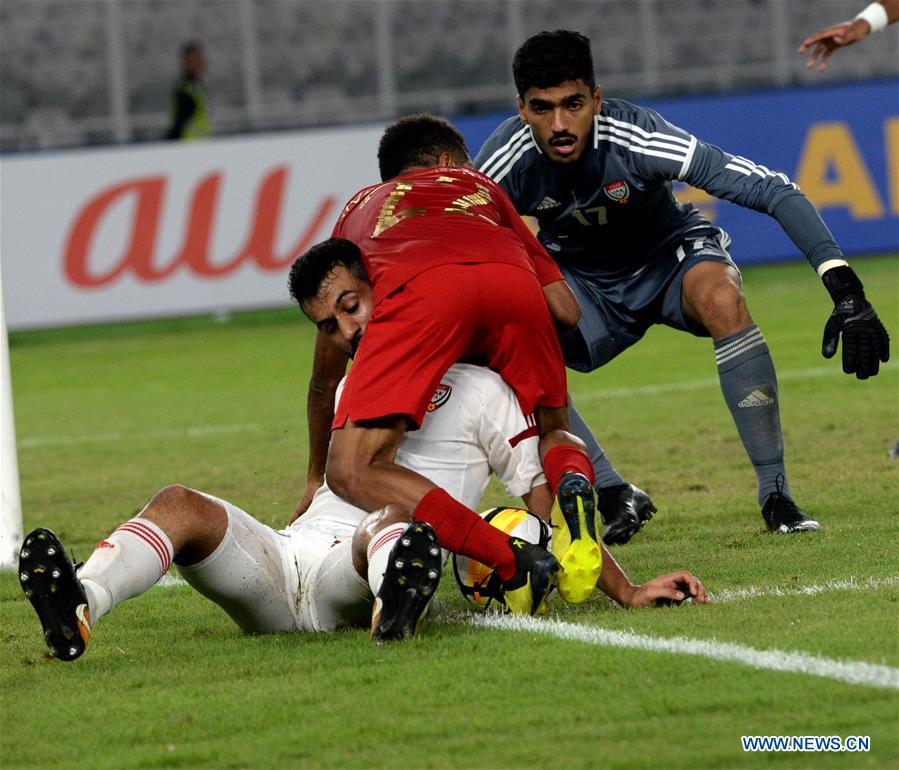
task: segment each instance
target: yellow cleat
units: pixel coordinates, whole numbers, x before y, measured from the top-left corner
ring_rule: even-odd
[[[553,530],[552,549],[562,568],[558,581],[559,594],[569,603],[581,603],[592,594],[600,575],[602,564],[602,552],[596,536],[595,525],[595,493],[587,478],[581,474],[569,473],[564,476],[559,486],[551,513],[551,521]]]

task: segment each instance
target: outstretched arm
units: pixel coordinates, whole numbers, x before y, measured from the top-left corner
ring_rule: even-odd
[[[807,196],[784,174],[701,141],[667,122],[655,112],[643,110],[644,120],[683,145],[666,158],[655,156],[644,158],[647,175],[662,179],[680,179],[717,197],[771,215],[806,257],[821,278],[834,303],[834,309],[826,326],[823,353],[828,359],[836,353],[839,336],[843,334],[843,370],[862,379],[877,375],[880,363],[889,360],[889,335],[865,296],[861,281],[849,266],[828,228]]]
[[[803,54],[811,49],[805,67],[810,70],[817,64],[820,73],[825,70],[830,57],[836,49],[854,44],[873,32],[881,30],[888,24],[899,20],[899,0],[882,0],[878,2],[873,2],[853,19],[836,24],[819,31],[804,40],[797,52]]]
[[[623,606],[629,608],[679,603],[689,598],[696,603],[709,603],[710,599],[700,581],[690,572],[680,571],[659,576],[641,585],[633,584],[603,544],[603,555],[602,569],[597,585],[605,594]]]

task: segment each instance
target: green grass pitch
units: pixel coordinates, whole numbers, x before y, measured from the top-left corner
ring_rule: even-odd
[[[451,575],[445,575],[433,615],[413,641],[376,647],[362,630],[327,635],[243,636],[219,609],[185,586],[158,588],[121,606],[97,625],[86,656],[71,665],[47,658],[36,619],[13,574],[0,576],[2,751],[3,768],[280,768],[284,767],[507,768],[886,768],[899,766],[898,691],[678,654],[623,649],[527,633],[471,627]],[[599,595],[577,608],[556,607],[560,621],[657,638],[686,637],[890,666],[899,666],[897,522],[899,464],[887,451],[899,437],[896,360],[875,379],[860,383],[820,356],[821,333],[831,302],[805,263],[745,269],[746,294],[778,366],[788,467],[797,501],[824,525],[823,533],[779,538],[766,533],[755,501],[754,478],[718,389],[710,341],[660,328],[598,374],[571,377],[572,393],[620,471],[651,494],[661,510],[644,532],[614,553],[632,577],[641,581],[674,568],[690,568],[719,596],[752,587],[760,594],[711,605],[624,611]],[[94,544],[168,482],[181,482],[229,499],[275,527],[285,522],[301,493],[306,463],[305,402],[313,329],[292,310],[237,315],[227,323],[195,319],[12,335],[11,351],[25,527],[50,526],[84,560]],[[743,753],[740,735],[860,735],[871,737],[870,753]],[[854,262],[896,345],[899,255]],[[882,581],[871,587],[803,595],[797,589],[851,579]],[[482,507],[506,502],[492,485]]]

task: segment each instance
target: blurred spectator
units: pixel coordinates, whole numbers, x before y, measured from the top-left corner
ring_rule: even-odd
[[[817,62],[819,71],[824,72],[831,55],[836,49],[856,43],[868,35],[881,30],[889,24],[899,21],[899,0],[880,0],[869,5],[852,20],[841,22],[818,32],[807,38],[798,49],[798,53],[804,53],[814,46],[806,62],[806,68],[811,69]]]
[[[183,45],[181,54],[182,72],[173,92],[171,107],[171,125],[166,135],[167,140],[189,140],[207,138],[212,132],[207,110],[207,99],[205,87],[201,79],[206,70],[207,63],[204,48],[200,42],[190,41]]]

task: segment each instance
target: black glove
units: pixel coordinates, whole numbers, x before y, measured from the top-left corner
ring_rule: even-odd
[[[832,358],[836,353],[841,331],[843,336],[842,364],[844,373],[855,373],[858,379],[865,379],[879,373],[879,362],[887,362],[889,358],[889,335],[873,308],[865,297],[862,284],[851,268],[847,266],[839,266],[826,271],[822,279],[834,302],[835,307],[825,326],[822,345],[822,353],[825,358]]]

